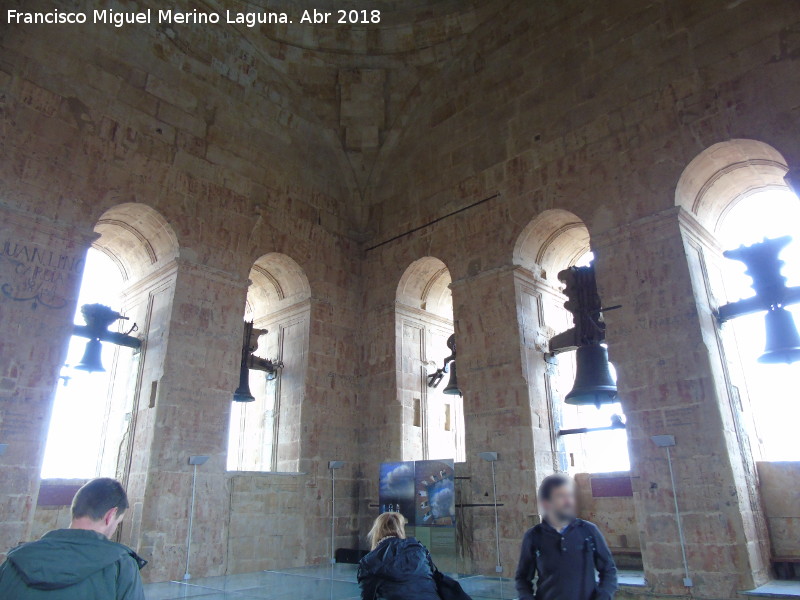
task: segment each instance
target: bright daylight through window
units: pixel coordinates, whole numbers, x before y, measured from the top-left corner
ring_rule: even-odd
[[[627,440],[627,433],[625,429],[611,429],[573,435],[562,436],[568,463],[568,469],[571,474],[582,472],[597,473],[627,471],[631,468]],[[562,404],[562,429],[593,428],[606,427],[610,425],[614,415],[624,416],[620,401],[599,406],[574,406]],[[570,390],[575,380],[576,352],[570,352],[559,355],[558,387],[562,392],[562,397]],[[594,258],[593,252],[586,252],[573,266],[589,266]],[[571,321],[572,316],[565,312]],[[613,363],[611,367],[613,374]]]
[[[128,363],[133,350],[108,343],[102,345],[102,363],[107,371],[91,373],[75,369],[85,351],[87,340],[73,335],[70,341],[66,362],[56,394],[49,429],[42,472],[42,478],[89,478],[97,476],[115,476],[117,458],[127,416],[112,410],[110,399],[118,353],[126,353]],[[123,280],[119,268],[106,254],[91,248],[88,252],[75,319],[75,324],[84,324],[79,308],[85,304],[100,303],[118,311]]]
[[[765,347],[764,313],[758,313],[738,318],[726,324],[724,328],[731,328],[739,354],[746,389],[741,394],[749,396],[756,431],[761,450],[761,459],[769,461],[800,461],[800,446],[797,442],[796,425],[800,417],[800,408],[798,404],[797,383],[800,378],[800,364],[762,364],[757,361]],[[765,238],[790,236],[794,239],[783,251],[780,257],[784,262],[783,271],[788,286],[800,286],[800,202],[792,192],[772,190],[750,195],[733,206],[725,217],[717,233],[723,249],[731,249],[761,241]],[[725,259],[723,276],[726,299],[732,301],[753,296],[752,279],[745,274],[745,267],[741,262]],[[796,323],[800,326],[800,304],[786,307],[792,314]]]

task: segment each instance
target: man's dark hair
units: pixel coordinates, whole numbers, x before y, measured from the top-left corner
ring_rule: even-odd
[[[127,495],[120,482],[110,478],[98,478],[88,482],[78,490],[72,502],[71,511],[73,519],[87,517],[95,521],[101,520],[110,509],[117,508],[118,514],[122,514],[129,506]]]
[[[558,488],[569,485],[573,485],[573,480],[566,475],[558,473],[545,477],[539,488],[538,495],[540,500],[549,501],[551,498],[553,491]]]

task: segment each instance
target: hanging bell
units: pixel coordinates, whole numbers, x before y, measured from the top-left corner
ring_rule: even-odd
[[[565,403],[572,405],[597,405],[612,403],[617,401],[617,388],[615,379],[611,372],[607,350],[604,346],[596,343],[591,345],[578,347],[576,359],[577,364],[575,382],[573,388],[565,397]]]
[[[90,372],[104,372],[106,371],[102,364],[101,358],[102,350],[102,343],[97,339],[90,339],[87,343],[84,354],[79,364],[75,366],[75,369]]]
[[[789,364],[800,360],[800,335],[791,313],[782,307],[776,307],[767,312],[765,317],[766,337],[766,346],[765,353],[757,360],[761,363],[768,364],[784,363]]]
[[[248,362],[249,355],[244,355],[240,365],[240,379],[238,388],[234,391],[233,400],[236,402],[253,402],[255,399],[250,390],[249,379],[249,374],[250,372]]]
[[[455,395],[462,396],[462,393],[458,385],[456,367],[455,361],[451,361],[449,367],[449,371],[450,375],[448,383],[446,387],[444,388],[443,393],[447,395]]]

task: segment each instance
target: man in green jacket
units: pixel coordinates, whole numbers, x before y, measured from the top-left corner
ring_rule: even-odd
[[[129,505],[126,493],[118,481],[100,477],[89,482],[76,493],[71,507],[72,517],[70,528],[52,531],[37,541],[22,545],[10,551],[5,562],[0,567],[0,598],[6,600],[145,600],[139,571],[146,563],[129,548],[111,540]]]

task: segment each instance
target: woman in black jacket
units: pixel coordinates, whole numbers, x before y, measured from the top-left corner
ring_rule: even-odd
[[[414,538],[405,538],[405,518],[399,513],[382,513],[376,520],[369,534],[371,550],[359,563],[358,577],[362,600],[440,600],[434,578],[435,569],[428,550]]]

